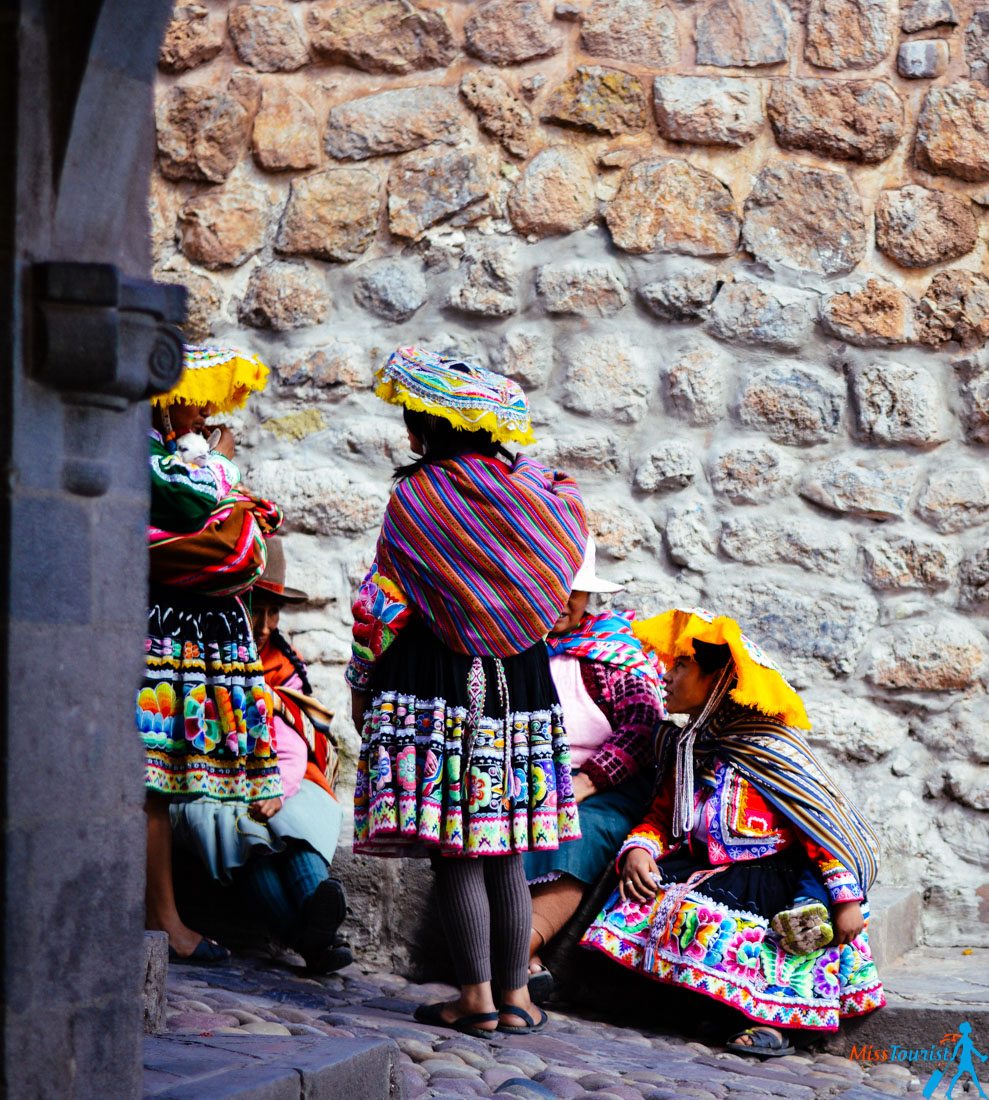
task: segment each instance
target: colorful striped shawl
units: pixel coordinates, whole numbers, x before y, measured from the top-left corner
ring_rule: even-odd
[[[849,802],[799,732],[780,722],[727,698],[699,735],[695,747],[695,759],[714,752],[732,766],[807,836],[836,856],[856,877],[865,892],[874,884],[878,871],[878,838],[854,806]],[[661,727],[659,753],[661,774],[672,765],[678,727],[665,724]]]
[[[397,484],[387,506],[378,546],[378,561],[383,571],[396,580],[412,605],[423,615],[436,635],[453,651],[479,656],[508,656],[524,651],[543,637],[568,601],[572,581],[582,561],[587,534],[583,503],[575,481],[520,455],[510,467],[498,459],[474,454],[427,465]]]
[[[651,656],[647,655],[639,638],[632,632],[631,624],[635,611],[609,612],[594,615],[585,615],[575,629],[565,634],[549,635],[547,645],[551,656],[564,655],[597,661],[624,669],[655,684],[661,683],[658,665]]]

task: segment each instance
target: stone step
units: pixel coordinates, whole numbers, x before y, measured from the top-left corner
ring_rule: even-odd
[[[144,949],[145,971],[142,999],[143,1005],[143,1029],[145,1034],[160,1034],[165,1028],[165,1000],[168,966],[168,938],[165,932],[144,931]]]
[[[971,1025],[973,1038],[989,1035],[989,948],[970,949],[967,955],[961,947],[943,948],[917,947],[880,969],[888,1003],[885,1008],[859,1020],[849,1020],[838,1035],[827,1039],[826,1048],[831,1053],[847,1055],[855,1049],[891,1050],[894,1045],[902,1048],[923,1050],[940,1044],[942,1037],[957,1033],[959,1024],[966,1021]]]
[[[871,950],[881,976],[887,967],[907,952],[917,947],[921,940],[922,900],[919,892],[906,888],[884,888],[874,888],[869,898],[870,914],[868,933]]]
[[[178,1033],[144,1038],[144,1078],[143,1097],[158,1100],[336,1100],[359,1097],[368,1100],[402,1100],[401,1078],[398,1069],[398,1049],[394,1041],[382,1039],[347,1039],[274,1036]]]

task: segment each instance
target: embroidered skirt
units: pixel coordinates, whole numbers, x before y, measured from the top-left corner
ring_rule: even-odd
[[[152,589],[148,621],[145,675],[137,697],[136,720],[145,745],[147,790],[163,795],[191,798],[204,796],[221,801],[249,802],[278,796],[282,789],[271,734],[272,702],[244,606],[236,597],[212,598],[163,586]]]
[[[404,629],[376,666],[371,706],[364,723],[355,794],[355,851],[386,856],[404,855],[490,856],[551,849],[580,835],[561,708],[550,677],[547,652],[542,643],[508,659],[474,658],[449,651],[424,625],[416,623]]]
[[[885,996],[872,958],[865,930],[849,945],[828,947],[804,956],[785,954],[769,925],[773,916],[793,903],[802,865],[788,853],[732,863],[714,870],[688,853],[678,851],[660,862],[662,880],[656,900],[646,903],[622,901],[617,890],[583,937],[581,945],[604,952],[620,964],[661,982],[701,993],[734,1008],[756,1022],[777,1027],[836,1031],[842,1017],[863,1015],[885,1004]]]

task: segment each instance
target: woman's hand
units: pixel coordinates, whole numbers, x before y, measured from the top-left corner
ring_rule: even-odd
[[[353,724],[359,733],[362,732],[365,718],[367,710],[371,702],[371,693],[351,688],[352,701],[351,712]]]
[[[659,873],[657,863],[645,848],[632,848],[626,853],[622,865],[619,886],[621,897],[625,900],[644,902],[650,901],[656,896],[657,890],[656,884],[652,876]]]
[[[856,902],[837,903],[833,908],[834,918],[834,943],[838,945],[851,943],[864,929],[865,923],[860,904]]]
[[[251,804],[248,811],[249,816],[255,820],[261,822],[265,822],[274,816],[282,808],[283,800],[280,796],[275,798],[257,801]]]
[[[213,450],[232,460],[235,453],[235,440],[231,429],[225,425],[219,426],[220,433],[220,437]]]
[[[578,804],[588,797],[598,793],[598,789],[594,783],[588,776],[583,773],[578,773],[573,780],[573,788],[575,800]]]

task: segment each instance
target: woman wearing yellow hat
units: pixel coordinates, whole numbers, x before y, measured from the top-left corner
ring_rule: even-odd
[[[584,936],[583,945],[601,951],[623,965],[667,985],[704,994],[757,1026],[742,1028],[727,1044],[738,1053],[770,1057],[794,1052],[781,1029],[837,1030],[840,1018],[865,1014],[886,1003],[869,947],[862,905],[877,873],[877,838],[814,756],[798,730],[810,727],[801,699],[768,658],[731,619],[698,609],[677,610],[633,624],[633,630],[666,666],[668,711],[690,716],[685,727],[664,721],[656,733],[660,781],[650,810],[625,841],[618,855],[619,888]],[[796,920],[803,910],[813,910],[815,895],[827,898],[831,925],[812,950],[787,942],[787,929],[772,921],[783,911]],[[808,905],[793,905],[809,893]]]

